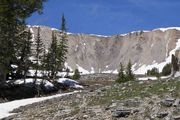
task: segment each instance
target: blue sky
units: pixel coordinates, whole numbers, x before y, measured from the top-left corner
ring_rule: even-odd
[[[44,14],[40,15],[34,13],[31,17],[27,19],[27,23],[31,25],[43,25],[56,28],[60,28],[60,21],[62,13],[64,13],[66,18],[68,31],[74,33],[100,34],[103,35],[111,35],[125,33],[138,30],[150,30],[155,28],[164,27],[176,27],[180,26],[180,13],[179,15],[180,7],[180,0],[50,0],[44,4],[44,11],[43,9]]]

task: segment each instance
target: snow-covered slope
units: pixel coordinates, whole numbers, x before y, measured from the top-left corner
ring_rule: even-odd
[[[157,67],[161,71],[165,64],[169,63],[171,59],[171,54],[176,54],[178,55],[180,34],[180,27],[172,27],[170,28],[163,28],[155,29],[151,31],[137,31],[124,34],[109,36],[94,35],[82,34],[71,34],[73,33],[68,34],[68,45],[69,45],[67,58],[66,65],[73,70],[78,68],[82,74],[100,73],[117,73],[118,68],[121,61],[125,66],[130,59],[133,65],[133,69],[136,74],[143,74],[149,69],[153,67]],[[51,36],[52,30],[57,30],[47,27],[41,26],[41,36],[43,41],[47,49],[51,42]],[[37,26],[31,28],[32,33],[36,36],[37,30]]]

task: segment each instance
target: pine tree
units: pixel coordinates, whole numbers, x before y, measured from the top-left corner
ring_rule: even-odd
[[[17,55],[17,66],[18,66],[16,74],[16,79],[17,77],[19,78],[23,77],[25,80],[26,76],[27,72],[28,72],[29,68],[31,65],[32,64],[29,58],[32,56],[31,49],[32,43],[31,39],[32,39],[30,30],[26,31],[25,31],[19,36],[21,36],[20,40],[21,44],[18,44],[19,48],[18,46],[19,50],[16,51],[19,51]]]
[[[65,71],[66,71],[66,75],[65,76],[66,78],[70,78],[69,73],[70,73],[70,69],[67,67]]]
[[[175,72],[177,72],[179,69],[178,62],[178,58],[174,55],[172,54],[171,62],[172,66],[172,76],[174,76]]]
[[[34,57],[35,55],[35,61],[34,59],[35,63],[35,74],[34,78],[35,77],[34,82],[35,84],[37,79],[38,75],[37,77],[38,71],[39,69],[40,71],[40,67],[42,60],[43,49],[43,45],[40,35],[40,27],[38,27],[37,37],[35,39],[35,52]]]
[[[58,53],[57,44],[57,38],[54,31],[52,31],[52,42],[49,49],[47,57],[47,60],[46,60],[48,64],[47,63],[48,76],[50,80],[54,81],[57,75],[58,70],[57,61],[58,63],[57,59],[58,61],[57,56],[57,51]]]
[[[122,63],[120,63],[120,69],[118,75],[118,79],[117,77],[116,82],[120,83],[125,82],[127,81],[126,76],[124,73],[124,67]]]
[[[17,53],[16,49],[18,49],[17,47],[20,42],[18,42],[21,33],[24,32],[25,28],[26,28],[25,19],[31,15],[33,13],[37,11],[40,13],[42,12],[42,3],[46,1],[47,0],[29,0],[31,1],[25,0],[1,0],[0,3],[0,80],[4,80],[3,81],[6,79],[6,75],[11,71],[11,64],[13,64],[17,61],[16,56]]]
[[[80,73],[78,69],[75,69],[74,74],[72,78],[75,80],[78,80],[80,77]]]
[[[41,64],[42,71],[42,75],[43,81],[46,77],[47,79],[47,67],[46,69],[48,62],[47,64],[47,59],[46,48],[44,44],[43,48],[43,52]]]
[[[129,62],[126,68],[126,76],[128,80],[128,81],[136,79],[135,78],[135,77],[132,71],[132,65],[130,59]]]
[[[163,67],[162,74],[162,75],[166,76],[171,74],[171,72],[172,64],[170,63],[168,64],[167,64]]]
[[[61,70],[64,68],[64,64],[67,58],[66,57],[67,52],[68,52],[67,38],[67,34],[66,31],[67,33],[66,29],[67,31],[66,26],[66,21],[63,13],[62,18],[61,27],[60,38],[60,42],[58,44],[58,49],[57,47],[58,51],[58,54],[57,52],[58,55],[57,54],[58,63],[58,69]]]

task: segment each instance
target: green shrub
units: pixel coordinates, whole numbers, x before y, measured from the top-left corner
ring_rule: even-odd
[[[75,69],[74,75],[71,77],[75,80],[78,80],[80,77],[80,73],[78,69]]]
[[[163,69],[162,71],[162,75],[166,76],[171,74],[171,72],[172,64],[168,63],[170,64],[166,64]]]
[[[154,76],[159,76],[159,72],[157,68],[153,67],[155,68],[151,68],[153,69],[147,71],[147,75]]]
[[[128,81],[135,80],[135,77],[132,71],[132,65],[130,61],[129,62],[126,68],[126,72],[124,72],[124,66],[123,66],[121,62],[120,64],[120,69],[118,74],[118,78],[117,78],[116,82],[121,83],[127,82]]]

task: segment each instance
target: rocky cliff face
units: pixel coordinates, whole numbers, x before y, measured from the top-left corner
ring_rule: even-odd
[[[175,54],[175,52],[179,50],[180,44],[180,28],[168,28],[166,29],[158,29],[150,31],[142,31],[132,32],[127,34],[123,34],[110,36],[90,35],[86,34],[68,34],[68,44],[69,46],[67,58],[67,65],[72,69],[78,68],[81,72],[86,73],[109,73],[111,72],[116,73],[119,67],[121,61],[124,65],[128,63],[129,59],[132,61],[134,73],[141,74],[147,72],[145,71],[153,67],[157,67],[161,71],[164,65],[171,61],[171,54]],[[56,30],[50,28],[41,26],[41,36],[43,41],[47,48],[51,42],[51,38],[52,30]],[[36,37],[37,30],[37,26],[31,27],[31,31]]]

